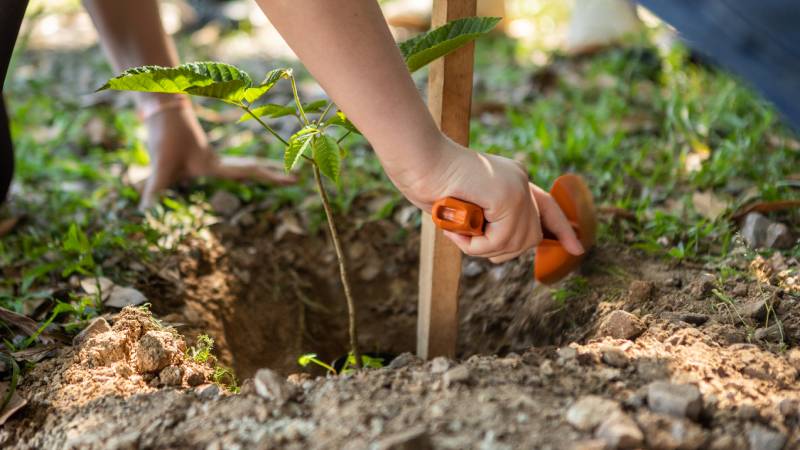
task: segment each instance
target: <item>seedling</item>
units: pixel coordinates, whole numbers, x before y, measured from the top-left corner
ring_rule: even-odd
[[[313,363],[325,369],[330,373],[335,375],[352,373],[357,368],[355,355],[351,352],[347,356],[340,370],[337,371],[335,367],[336,363],[334,363],[334,366],[328,364],[319,359],[316,354],[312,353],[303,354],[298,359],[298,364],[303,367],[305,367]],[[384,362],[384,358],[377,357],[373,357],[366,355],[361,355],[361,367],[368,368],[381,368],[385,366]]]
[[[328,195],[322,180],[323,175],[338,185],[342,160],[347,153],[341,145],[346,137],[358,131],[341,110],[328,116],[335,105],[326,101],[320,101],[304,104],[299,97],[295,77],[291,69],[279,68],[269,71],[261,83],[254,83],[250,75],[234,66],[218,62],[195,62],[173,67],[147,66],[133,68],[110,80],[98,90],[106,89],[190,95],[217,99],[240,108],[244,112],[239,121],[255,120],[285,146],[284,167],[287,172],[294,170],[305,161],[310,164],[326,216],[333,246],[338,260],[340,277],[348,308],[350,347],[356,369],[364,365],[358,343],[355,304],[352,297],[346,262],[335,223]],[[451,52],[491,30],[500,19],[491,17],[472,17],[454,21],[400,44],[400,49],[411,72],[420,69],[434,60]],[[267,103],[255,106],[282,79],[290,82],[294,103],[286,105]],[[301,123],[301,128],[286,140],[264,121],[292,115]],[[319,114],[312,120],[309,114]]]

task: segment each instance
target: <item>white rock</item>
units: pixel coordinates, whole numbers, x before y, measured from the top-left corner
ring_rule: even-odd
[[[699,390],[696,386],[688,384],[675,384],[664,381],[656,381],[647,386],[647,400],[649,408],[656,412],[672,415],[678,417],[687,417],[693,420],[698,419],[703,407],[702,397]]]
[[[621,411],[620,405],[615,401],[592,395],[581,397],[568,409],[565,417],[568,423],[583,431],[590,431],[597,427],[600,423],[614,413]]]
[[[254,376],[253,381],[255,392],[261,397],[265,399],[274,401],[280,404],[285,403],[291,396],[291,391],[289,386],[282,377],[270,369],[263,368],[258,370]]]
[[[767,230],[770,225],[770,221],[760,213],[756,212],[750,212],[745,218],[741,230],[742,237],[751,248],[759,248],[765,245],[767,234]]]
[[[623,412],[619,411],[612,414],[608,417],[600,424],[595,433],[595,437],[599,438],[605,441],[608,446],[613,449],[629,449],[641,447],[643,442],[644,437],[636,422]]]
[[[785,444],[787,438],[784,434],[761,425],[755,425],[750,430],[748,434],[748,439],[751,449],[766,450],[781,450]]]

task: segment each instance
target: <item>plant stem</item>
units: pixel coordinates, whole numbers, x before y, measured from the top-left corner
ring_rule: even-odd
[[[275,137],[281,141],[285,145],[289,145],[287,141],[280,136],[277,132],[264,122],[256,115],[252,112],[248,106],[241,105],[241,107],[269,132]]]
[[[349,329],[350,347],[356,361],[356,368],[360,369],[362,366],[362,359],[358,344],[357,326],[356,321],[355,307],[350,288],[346,266],[345,257],[342,250],[335,224],[329,200],[323,184],[318,166],[313,164],[314,175],[318,190],[322,201],[335,251],[338,259],[340,275],[346,299],[348,311]]]
[[[341,144],[341,142],[351,134],[351,131],[349,129],[342,137],[337,140],[337,143],[340,144]]]
[[[294,98],[296,105],[305,125],[308,125],[309,123],[304,110],[300,101],[294,76],[290,76],[291,85]]]
[[[322,123],[325,117],[330,110],[333,105],[333,102],[329,102],[325,109],[324,110],[321,114],[317,122],[318,125]]]

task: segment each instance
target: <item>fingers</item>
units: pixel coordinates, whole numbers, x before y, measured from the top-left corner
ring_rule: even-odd
[[[227,157],[223,157],[218,163],[213,165],[209,170],[208,175],[219,178],[242,181],[249,180],[276,185],[283,185],[294,184],[297,180],[295,176],[290,174],[285,174],[282,169],[275,168],[274,163],[255,158]]]
[[[561,209],[552,196],[538,187],[531,183],[530,188],[532,196],[538,206],[543,227],[555,234],[558,240],[569,253],[575,255],[579,255],[584,254],[585,250],[568,220]]]

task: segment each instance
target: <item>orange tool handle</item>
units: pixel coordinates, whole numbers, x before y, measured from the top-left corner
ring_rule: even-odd
[[[434,222],[439,228],[460,234],[470,236],[480,236],[484,234],[484,226],[485,222],[483,209],[478,205],[451,197],[446,197],[435,202],[432,208],[431,215]]]

